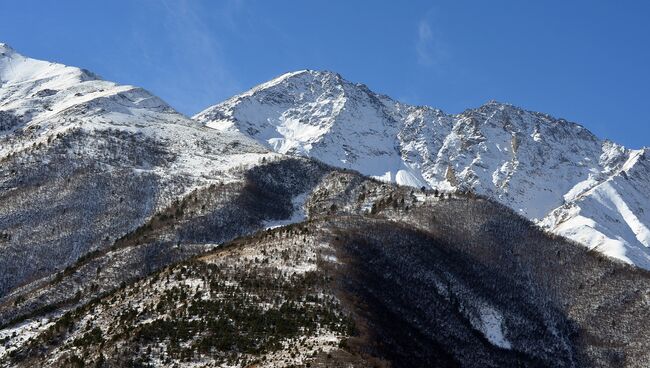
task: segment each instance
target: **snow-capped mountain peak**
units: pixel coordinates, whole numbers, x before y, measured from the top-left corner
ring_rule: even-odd
[[[16,52],[10,45],[6,43],[0,42],[0,59],[8,57],[10,57],[15,54],[16,54]]]
[[[7,56],[14,51],[8,44],[1,42],[0,43],[0,57],[4,57]]]
[[[245,135],[234,132],[221,132],[207,128],[178,113],[163,101],[141,88],[106,81],[83,69],[24,57],[4,44],[0,64],[0,194],[3,198],[3,205],[0,209],[0,226],[5,235],[0,256],[0,295],[25,282],[44,277],[67,266],[90,251],[104,249],[110,242],[101,240],[119,237],[144,221],[157,209],[167,207],[173,199],[202,186],[239,180],[237,172],[244,167],[257,165],[261,159],[275,155]],[[128,209],[114,212],[116,207],[126,203],[131,196],[135,196]]]
[[[0,60],[0,137],[4,143],[0,147],[0,155],[6,155],[45,141],[77,126],[82,126],[89,130],[110,126],[132,127],[164,123],[171,123],[189,125],[195,125],[157,97],[141,88],[101,80],[98,76],[86,70],[61,64],[38,60],[22,56],[4,43]]]
[[[597,188],[627,174],[632,168],[639,167],[639,188],[650,186],[650,170],[641,167],[634,158],[639,153],[609,141],[599,139],[581,125],[493,100],[458,114],[449,114],[427,106],[412,106],[373,92],[364,85],[350,82],[333,72],[303,70],[283,75],[194,115],[195,120],[215,129],[243,132],[276,152],[309,156],[333,165],[353,169],[380,179],[418,187],[423,186],[445,189],[468,189],[491,197],[509,206],[519,213],[555,231],[623,260],[650,268],[650,263],[644,260],[649,253],[642,234],[650,224],[650,219],[637,214],[637,220],[623,221],[612,215],[581,212],[581,216],[598,217],[593,226],[586,226],[581,222],[577,231],[565,217],[577,215],[579,211],[566,209],[580,206],[597,193],[600,199],[604,196]],[[650,208],[650,199],[639,189],[631,189],[636,195],[634,208]],[[612,240],[620,242],[622,248],[611,252],[603,245]],[[609,205],[606,211],[625,212],[621,206]],[[621,200],[627,203],[631,194],[626,191]],[[602,235],[594,238],[595,231]]]
[[[99,77],[85,70],[60,64],[28,58],[18,53],[7,44],[0,44],[0,80],[14,84],[23,83],[38,80],[58,78],[61,83],[63,77],[66,77],[68,82],[82,82],[82,81],[99,79]]]

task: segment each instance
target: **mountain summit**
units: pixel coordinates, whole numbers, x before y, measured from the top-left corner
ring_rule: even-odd
[[[645,211],[650,205],[650,165],[646,150],[632,150],[595,136],[581,125],[494,101],[458,114],[447,114],[435,108],[405,104],[369,90],[365,85],[350,82],[333,72],[304,70],[285,74],[205,110],[192,118],[210,127],[224,131],[236,131],[244,133],[277,152],[312,157],[331,165],[352,169],[383,180],[416,187],[422,186],[447,190],[470,190],[497,200],[553,232],[573,239],[608,255],[650,270],[650,212]]]

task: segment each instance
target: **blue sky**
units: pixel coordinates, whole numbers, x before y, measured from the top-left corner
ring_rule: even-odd
[[[0,2],[0,39],[25,55],[87,68],[110,80],[143,86],[188,115],[285,72],[300,69],[324,69],[338,72],[351,81],[365,83],[372,89],[409,103],[432,105],[452,114],[494,99],[579,122],[600,136],[637,148],[650,144],[650,1],[417,1],[285,1],[281,0],[177,1],[168,0],[54,1],[21,0]]]

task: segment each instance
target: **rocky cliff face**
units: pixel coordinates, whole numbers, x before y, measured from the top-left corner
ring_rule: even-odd
[[[194,117],[196,121],[221,131],[234,131],[244,133],[277,152],[308,156],[338,167],[350,168],[384,180],[417,187],[423,186],[447,190],[466,189],[489,196],[554,232],[561,234],[608,255],[650,269],[648,230],[650,219],[644,210],[650,207],[650,173],[647,168],[645,150],[631,150],[611,142],[600,140],[580,125],[539,113],[527,111],[511,105],[494,102],[453,115],[425,106],[410,106],[370,91],[366,86],[349,82],[331,72],[301,71],[286,74],[205,110]]]

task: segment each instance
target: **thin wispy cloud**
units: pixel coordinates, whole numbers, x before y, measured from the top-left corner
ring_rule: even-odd
[[[199,102],[209,96],[222,98],[221,94],[230,93],[238,89],[238,84],[229,69],[226,54],[215,30],[211,29],[203,16],[203,10],[199,2],[187,0],[175,1],[165,0],[163,3],[167,11],[167,26],[172,47],[173,56],[176,60],[176,71],[180,76],[179,80],[184,81],[179,90],[192,98],[183,102],[185,112],[193,113],[217,101],[209,101]],[[241,7],[241,1],[229,1],[224,3],[223,13],[227,19],[232,28],[236,22],[234,18],[235,7]]]
[[[417,37],[415,47],[417,56],[417,60],[420,65],[427,66],[438,66],[448,58],[448,54],[441,36],[431,25],[430,15],[419,21],[417,25]]]
[[[142,62],[155,71],[160,78],[149,86],[154,92],[162,97],[174,107],[185,114],[191,115],[239,91],[241,87],[231,71],[227,55],[219,35],[225,32],[232,32],[237,24],[237,13],[244,5],[243,0],[234,0],[222,2],[218,13],[218,22],[211,18],[216,12],[207,12],[202,2],[186,0],[164,0],[159,2],[149,2],[153,16],[158,16],[162,25],[162,32],[149,30],[138,24],[134,25],[132,41]]]

